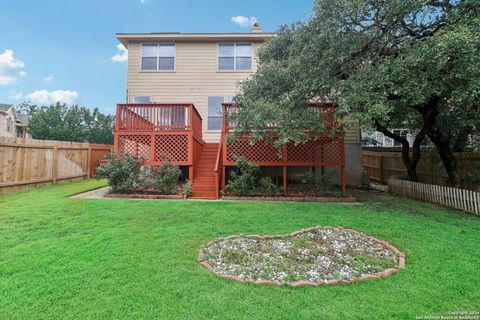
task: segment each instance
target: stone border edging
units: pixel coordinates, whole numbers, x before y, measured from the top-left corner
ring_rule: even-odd
[[[147,194],[106,194],[102,197],[107,198],[111,198],[132,199],[176,199],[174,200],[184,199],[184,196],[180,195],[167,195]]]
[[[348,228],[327,226],[317,226],[290,233],[292,234],[282,235],[263,236],[257,235],[234,235],[226,237],[221,237],[215,240],[211,240],[204,246],[200,248],[197,259],[201,265],[215,274],[226,279],[232,280],[243,283],[252,283],[260,285],[287,286],[296,287],[330,285],[345,284],[374,279],[386,277],[391,275],[405,268],[406,259],[405,254],[386,242],[360,232]],[[282,238],[290,236],[295,237],[299,235],[313,231],[319,230],[320,229],[338,229],[359,234],[372,240],[382,245],[387,249],[393,252],[399,256],[399,262],[395,267],[389,268],[374,274],[364,274],[358,277],[352,277],[344,279],[333,279],[317,282],[300,280],[284,282],[282,281],[243,279],[237,276],[220,274],[219,271],[209,264],[204,257],[204,249],[214,242],[221,240],[229,240],[241,238],[249,238],[259,240],[266,240]]]
[[[285,196],[270,197],[254,196],[248,197],[236,196],[224,196],[220,199],[225,200],[251,201],[284,201],[289,202],[287,201],[296,202],[346,202],[350,203],[358,201],[353,197],[307,197],[293,196],[291,197]]]

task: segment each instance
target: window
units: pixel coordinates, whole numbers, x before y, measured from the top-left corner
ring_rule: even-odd
[[[220,43],[218,51],[218,70],[252,70],[252,48],[251,44],[247,43]]]
[[[6,127],[7,132],[11,132],[12,130],[13,125],[13,121],[9,118],[7,120],[7,129]]]
[[[224,101],[224,97],[222,96],[210,96],[212,97],[208,97],[208,115],[207,130],[221,130],[222,124],[222,104]]]
[[[133,101],[135,103],[143,104],[147,104],[151,103],[150,97],[148,96],[134,96]]]
[[[175,70],[175,60],[176,48],[174,43],[161,43],[157,44],[142,44],[142,70],[153,71],[171,71]]]

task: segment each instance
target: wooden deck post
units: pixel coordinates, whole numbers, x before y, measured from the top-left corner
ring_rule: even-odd
[[[223,164],[222,168],[221,185],[221,190],[225,190],[225,186],[226,174],[226,168]]]
[[[194,170],[193,165],[190,165],[189,168],[189,180],[192,184],[193,183],[194,177]]]
[[[345,194],[346,190],[346,178],[345,165],[342,165],[341,168],[341,176],[342,190],[342,194]]]
[[[153,166],[153,164],[155,160],[155,133],[152,133],[150,136],[150,142],[149,157],[149,161]]]

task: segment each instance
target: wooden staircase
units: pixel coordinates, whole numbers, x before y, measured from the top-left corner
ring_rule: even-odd
[[[193,191],[192,198],[203,199],[216,199],[215,178],[215,163],[219,145],[218,143],[213,144],[206,144],[203,146],[198,165],[195,168],[195,173],[194,178],[192,183],[192,187]]]

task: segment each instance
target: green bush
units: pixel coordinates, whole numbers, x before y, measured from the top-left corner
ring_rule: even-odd
[[[168,161],[164,161],[160,166],[151,168],[154,181],[153,183],[154,189],[159,191],[161,194],[168,195],[173,194],[175,190],[178,186],[179,179],[181,175],[181,172],[178,166],[170,163]]]
[[[183,185],[183,191],[185,198],[191,197],[193,193],[192,185],[190,181],[187,179],[185,183]]]
[[[267,177],[263,177],[258,181],[258,185],[257,190],[264,196],[272,196],[278,194],[280,190],[275,184],[271,178]]]
[[[237,164],[237,170],[231,173],[231,177],[228,181],[226,188],[225,186],[226,191],[235,195],[240,196],[246,196],[251,194],[255,190],[256,186],[261,174],[259,166],[254,163],[249,161],[242,157],[238,157],[236,160]]]
[[[138,182],[137,186],[141,189],[146,190],[150,190],[155,189],[154,169],[150,166],[143,166],[140,171],[139,176]]]
[[[107,179],[112,192],[115,193],[126,193],[130,192],[135,188],[138,181],[142,165],[144,161],[143,159],[138,159],[134,156],[127,153],[114,153],[107,154],[105,161],[97,168],[94,176],[98,179]]]
[[[228,182],[225,191],[234,195],[241,196],[247,196],[258,193],[264,196],[271,196],[278,193],[279,189],[270,178],[262,176],[259,166],[254,163],[249,161],[242,157],[238,157],[236,160],[237,164],[237,170],[231,173],[231,177]]]

